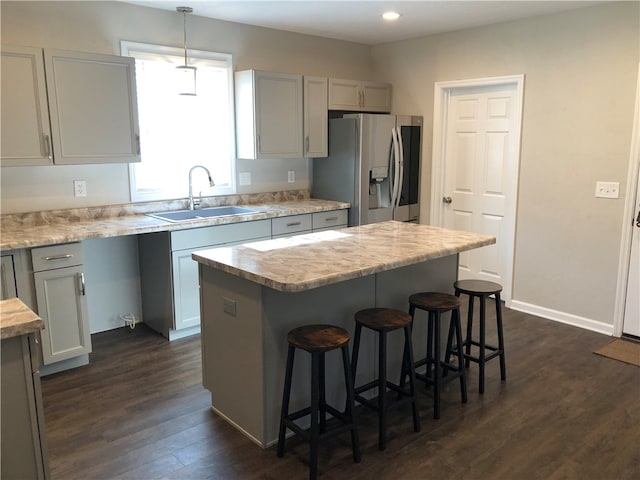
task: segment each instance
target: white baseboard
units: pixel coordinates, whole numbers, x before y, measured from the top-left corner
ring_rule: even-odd
[[[611,336],[613,335],[613,325],[567,313],[515,300],[511,300],[509,308],[519,311],[562,323],[582,328]]]

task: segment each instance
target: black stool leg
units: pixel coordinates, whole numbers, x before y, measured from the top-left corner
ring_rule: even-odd
[[[468,358],[471,354],[472,336],[473,314],[474,302],[474,295],[469,295],[468,309],[467,324],[466,341],[465,346],[466,346],[465,353]],[[470,364],[470,360],[466,359],[465,362],[465,368],[469,368]]]
[[[440,312],[436,312],[433,314],[434,320],[434,336],[433,340],[434,354],[434,367],[435,367],[433,376],[434,396],[434,419],[440,419],[440,394],[442,379],[441,381],[441,376],[440,329],[440,323],[441,317]]]
[[[404,348],[407,355],[402,357],[406,359],[407,365],[409,365],[409,388],[410,394],[413,399],[412,404],[412,408],[414,428],[415,433],[420,431],[420,423],[419,414],[416,397],[415,378],[415,374],[413,369],[414,361],[412,342],[411,328],[410,325],[403,328],[405,339],[405,346]],[[405,364],[405,360],[403,360],[403,365]],[[403,380],[404,378],[404,372],[403,374]]]
[[[500,353],[500,364],[501,380],[504,381],[506,380],[506,364],[505,359],[504,340],[503,333],[502,314],[501,307],[500,292],[495,294],[496,309],[496,313],[498,336],[498,346]]]
[[[277,448],[277,456],[281,458],[284,454],[285,448],[285,436],[286,432],[285,419],[288,415],[291,387],[293,367],[295,352],[295,347],[289,345],[288,350],[285,376],[285,380],[280,421],[280,425]]]
[[[354,338],[352,354],[351,363],[351,374],[352,380],[355,386],[356,371],[358,360],[360,342],[362,326],[357,322],[354,334]]]
[[[343,367],[346,387],[347,397],[345,413],[350,418],[352,423],[351,436],[353,456],[354,462],[359,463],[361,460],[361,456],[357,426],[355,414],[354,386],[349,360],[348,346],[346,345],[341,348],[342,352]]]
[[[386,393],[387,389],[386,370],[386,332],[379,332],[378,372],[378,397],[379,419],[379,450],[383,451],[386,447]]]
[[[319,429],[319,422],[318,417],[319,413],[320,367],[319,363],[324,360],[321,354],[313,353],[311,355],[311,409],[310,414],[311,418],[310,433],[310,480],[317,480],[318,471]]]
[[[327,410],[326,405],[326,399],[325,366],[325,352],[318,353],[320,358],[319,365],[319,425],[320,433],[326,432],[326,414]]]
[[[480,329],[479,338],[479,392],[480,394],[484,393],[485,360],[486,353],[485,350],[486,339],[485,338],[486,331],[485,318],[485,296],[479,296],[480,306],[480,316],[479,325]]]
[[[462,402],[467,403],[467,397],[466,378],[465,367],[463,361],[464,357],[461,346],[462,340],[460,314],[458,309],[454,309],[452,312],[451,326],[455,326],[455,331],[456,341],[458,346],[457,351],[457,356],[458,368],[460,376],[460,383]]]

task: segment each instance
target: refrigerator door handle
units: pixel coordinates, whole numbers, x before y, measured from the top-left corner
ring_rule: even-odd
[[[392,128],[393,156],[393,176],[392,193],[390,205],[392,209],[392,218],[395,218],[395,214],[397,199],[399,195],[398,185],[399,183],[400,155],[398,137],[397,129],[394,127]]]
[[[398,183],[397,189],[396,204],[394,205],[394,209],[398,207],[400,202],[402,191],[404,175],[404,156],[402,136],[401,132],[401,128],[396,127],[396,133],[398,145],[399,156],[398,160],[399,166],[399,171],[397,185]]]

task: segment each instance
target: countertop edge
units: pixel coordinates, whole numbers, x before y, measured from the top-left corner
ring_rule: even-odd
[[[495,237],[484,235],[476,234],[479,238],[473,241],[469,241],[460,247],[439,249],[432,252],[406,256],[401,259],[394,260],[387,262],[379,262],[365,268],[356,268],[321,277],[317,277],[310,281],[293,283],[289,282],[282,282],[253,273],[234,266],[219,262],[196,253],[192,253],[192,259],[204,265],[281,292],[293,293],[305,291],[339,282],[403,267],[422,262],[460,253],[464,251],[491,245],[496,243]]]

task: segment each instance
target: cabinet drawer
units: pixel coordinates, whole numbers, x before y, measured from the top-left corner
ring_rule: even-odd
[[[308,231],[312,230],[312,218],[311,214],[298,215],[275,218],[272,219],[272,236],[291,234],[299,232]]]
[[[262,238],[269,238],[271,234],[271,225],[269,220],[260,220],[256,221],[242,222],[232,224],[220,225],[215,225],[206,227],[175,231],[171,233],[171,251],[200,248],[227,243]]]
[[[347,226],[348,220],[347,210],[345,209],[339,210],[313,213],[312,220],[312,226],[313,230],[341,227]]]
[[[73,266],[82,265],[83,261],[82,246],[80,242],[34,248],[31,251],[34,272]]]

